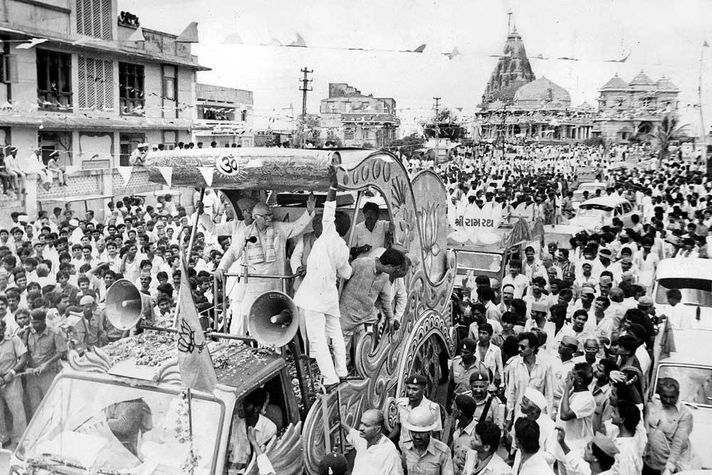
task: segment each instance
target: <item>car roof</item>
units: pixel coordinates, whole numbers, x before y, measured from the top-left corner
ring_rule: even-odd
[[[599,197],[590,199],[582,203],[581,206],[588,205],[597,205],[608,206],[613,208],[625,202],[629,202],[625,198],[612,196],[606,196],[604,197]]]
[[[577,190],[582,188],[583,187],[599,187],[603,189],[607,188],[607,184],[604,182],[600,182],[594,181],[596,182],[588,182],[580,183],[577,189]]]
[[[669,278],[690,278],[712,280],[712,267],[709,259],[699,258],[671,258],[661,260],[658,264],[656,271],[656,279]]]

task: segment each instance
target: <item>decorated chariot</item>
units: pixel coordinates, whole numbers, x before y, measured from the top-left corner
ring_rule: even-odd
[[[399,160],[389,152],[360,150],[304,150],[273,148],[232,148],[170,151],[149,154],[145,163],[152,181],[174,187],[212,188],[223,192],[240,216],[236,201],[245,196],[269,198],[275,218],[291,222],[301,214],[309,192],[319,193],[329,188],[329,166],[337,165],[339,189],[354,195],[356,200],[341,199],[339,209],[350,214],[352,226],[363,219],[358,205],[363,194],[376,191],[386,204],[383,212],[394,226],[393,242],[407,251],[412,264],[404,278],[408,304],[399,329],[379,335],[377,331],[366,333],[354,350],[355,375],[327,394],[313,394],[314,383],[307,359],[301,356],[294,325],[289,325],[286,345],[269,326],[275,307],[260,311],[260,298],[255,302],[249,317],[256,342],[221,334],[218,323],[208,345],[219,381],[213,394],[193,391],[188,403],[174,355],[181,342],[176,332],[152,330],[82,355],[71,353],[68,366],[56,379],[30,424],[13,458],[11,473],[85,473],[126,474],[193,473],[228,474],[235,419],[244,397],[260,387],[269,394],[269,404],[263,409],[279,430],[265,451],[279,475],[315,474],[326,450],[344,445],[339,422],[357,426],[362,412],[373,407],[385,412],[387,430],[397,422],[396,398],[405,395],[404,380],[409,373],[420,373],[428,379],[427,396],[437,401],[447,378],[447,360],[452,356],[450,297],[456,277],[455,255],[447,251],[446,189],[434,172],[423,171],[411,180]],[[112,436],[100,414],[128,405],[135,411],[140,409],[149,423],[141,432],[139,451]],[[191,444],[187,446],[185,411],[192,411]],[[216,321],[224,323],[226,305],[216,301]],[[133,319],[147,303],[127,307],[127,318]],[[289,294],[291,273],[285,270],[282,289]],[[253,456],[244,473],[258,473]],[[114,299],[128,299],[126,292],[115,291]],[[234,279],[250,279],[250,274],[232,274]],[[279,304],[293,305],[287,296]]]

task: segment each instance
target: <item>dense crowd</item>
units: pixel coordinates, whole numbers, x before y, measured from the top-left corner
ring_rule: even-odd
[[[406,396],[397,400],[398,422],[392,433],[384,433],[384,414],[376,409],[363,412],[357,428],[343,427],[356,453],[352,473],[465,474],[639,474],[672,473],[695,466],[694,448],[689,443],[693,415],[678,400],[681,384],[673,378],[660,379],[654,397],[648,397],[654,346],[663,316],[656,315],[651,292],[658,261],[672,257],[708,257],[712,209],[709,205],[710,184],[697,168],[670,159],[657,167],[621,168],[627,149],[524,147],[509,155],[495,148],[468,149],[446,164],[403,159],[410,172],[431,168],[443,178],[449,193],[450,215],[497,202],[505,212],[523,203],[535,204],[534,218],[553,225],[573,217],[572,195],[583,167],[595,169],[604,187],[597,193],[627,198],[637,210],[631,226],[615,218],[598,229],[573,235],[569,246],[526,247],[522,260],[511,260],[502,282],[471,274],[453,296],[453,323],[457,339],[457,355],[448,365],[449,381],[444,405],[426,399],[424,376],[411,374],[405,379]],[[100,223],[91,209],[79,217],[68,205],[34,217],[12,212],[12,225],[0,232],[0,335],[0,400],[6,417],[0,417],[3,445],[15,444],[71,349],[82,351],[119,340],[147,326],[172,326],[181,278],[181,251],[188,246],[192,222],[199,220],[187,271],[194,301],[207,327],[214,322],[214,279],[225,282],[230,311],[218,325],[231,333],[245,335],[249,307],[262,292],[282,289],[279,279],[235,280],[234,274],[281,275],[288,269],[298,276],[292,286],[302,322],[302,335],[329,391],[354,372],[353,351],[366,331],[388,332],[397,329],[406,306],[404,278],[412,262],[404,249],[392,245],[392,223],[381,219],[377,199],[362,205],[364,221],[354,225],[335,207],[335,173],[322,213],[316,216],[314,199],[308,198],[304,215],[290,222],[274,220],[271,205],[243,197],[234,210],[221,195],[209,190],[193,196],[193,215],[167,195],[148,207],[141,198],[127,197],[108,203]],[[151,307],[134,330],[120,332],[105,316],[107,289],[119,278],[127,279],[151,300]],[[248,430],[246,437],[260,454],[273,432]],[[325,473],[343,473],[344,457],[333,453],[324,460]],[[232,469],[245,468],[244,450],[233,449]],[[665,296],[673,306],[681,297],[672,290]],[[245,424],[249,429],[262,419],[257,414]],[[337,276],[346,283],[338,294]],[[350,249],[343,238],[352,233]]]

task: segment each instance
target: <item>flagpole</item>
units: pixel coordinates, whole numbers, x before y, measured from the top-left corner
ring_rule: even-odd
[[[698,95],[698,100],[700,120],[700,132],[701,136],[702,152],[701,156],[703,160],[706,164],[706,136],[704,118],[702,100],[702,85],[703,65],[704,53],[705,47],[708,47],[706,40],[702,45],[699,64]]]
[[[199,206],[196,211],[194,220],[188,245],[186,259],[186,263],[189,263],[190,255],[191,254],[197,230],[199,219],[201,212],[202,206]],[[179,312],[180,306],[177,306],[174,318],[173,326],[177,328],[178,322]],[[199,202],[202,203],[204,198],[205,188],[201,188]],[[179,287],[177,295],[176,302],[180,302],[181,292],[181,288]],[[181,268],[181,272],[185,272],[183,268]]]
[[[187,387],[186,395],[187,403],[188,417],[189,439],[189,444],[190,474],[193,475],[195,470],[194,457],[193,429],[192,418],[192,391],[190,387]]]

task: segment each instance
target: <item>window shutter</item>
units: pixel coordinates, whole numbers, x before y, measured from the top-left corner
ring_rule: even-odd
[[[2,71],[3,75],[1,79],[3,83],[15,83],[19,82],[17,68],[17,56],[14,54],[7,54],[2,57],[3,62],[3,66]]]

